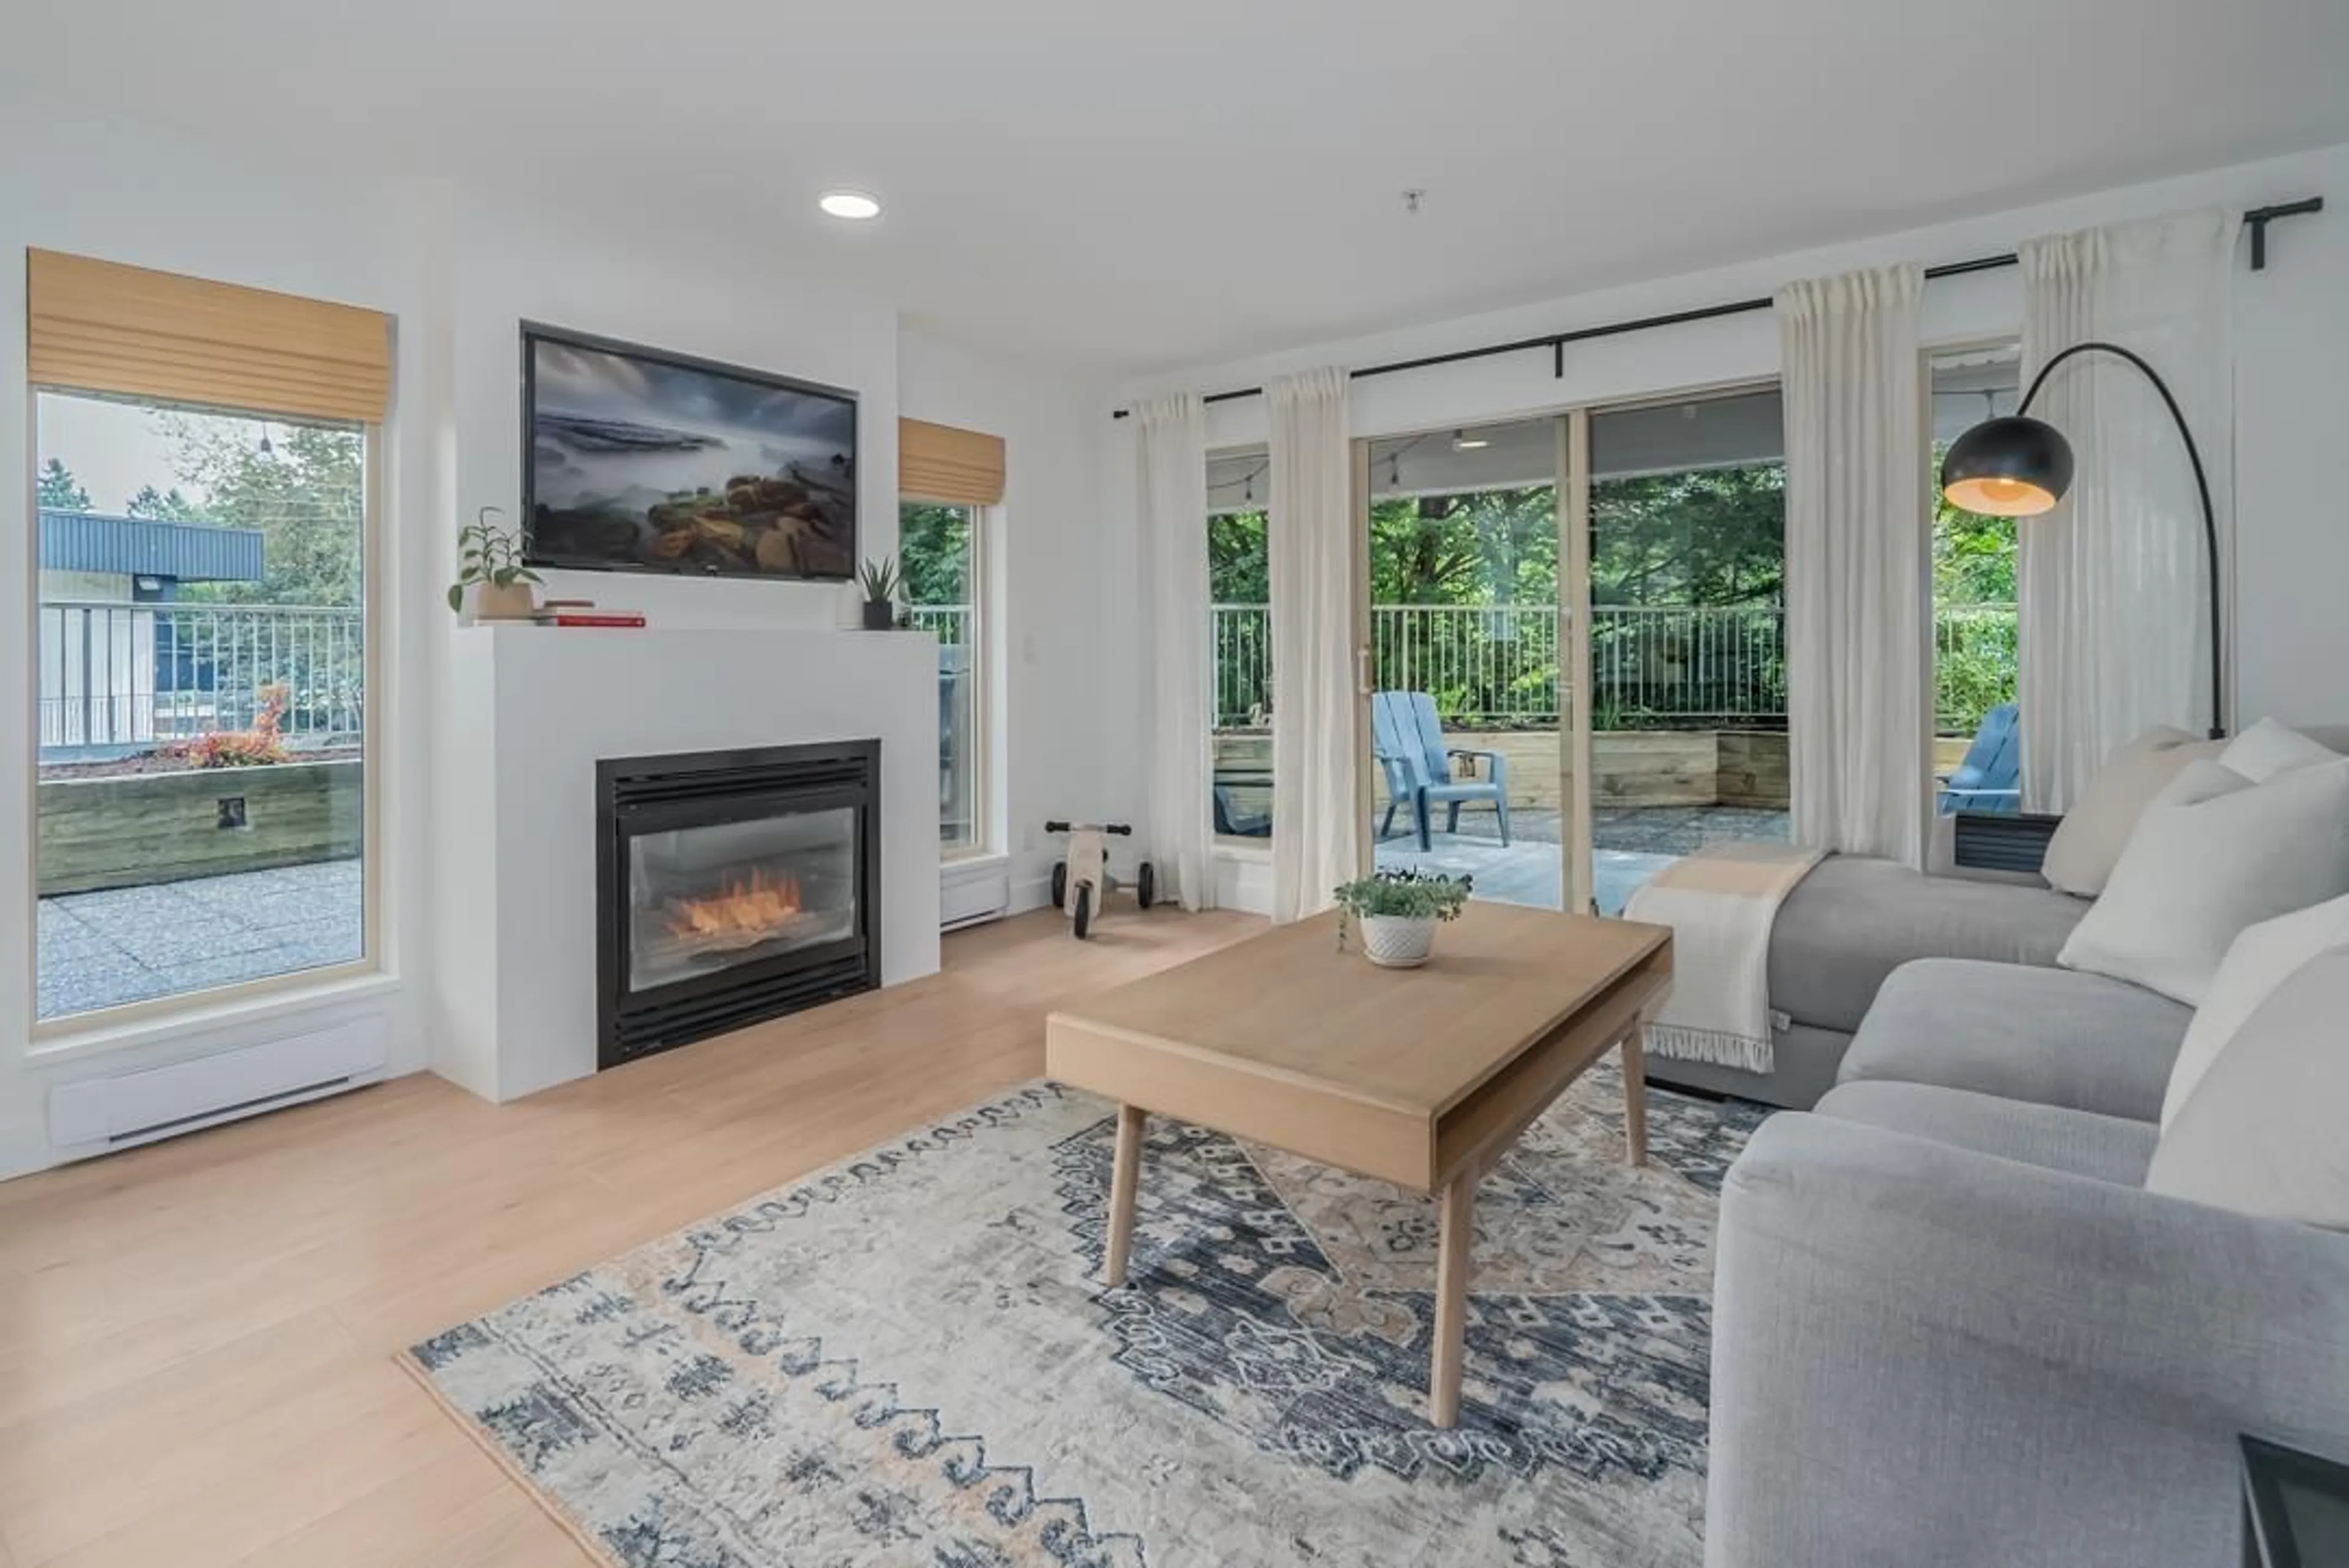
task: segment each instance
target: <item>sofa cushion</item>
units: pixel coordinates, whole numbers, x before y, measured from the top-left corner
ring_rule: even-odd
[[[1878,1079],[1935,1085],[2148,1122],[2158,1121],[2170,1071],[2192,1016],[2191,1009],[2129,983],[2076,972],[1971,961],[1934,959],[1905,964],[1887,980],[1839,1069],[1839,1082]]]
[[[2349,949],[2334,949],[2308,961],[2271,993],[2222,1048],[2161,1133],[2145,1185],[2151,1191],[2248,1213],[2349,1231],[2349,1139],[2343,1135],[2341,1109],[2349,1102],[2349,1046],[2344,1043],[2340,1021],[2349,1005]]]
[[[1847,1083],[1827,1093],[1815,1109],[1820,1114],[1868,1124],[1993,1156],[2129,1186],[2142,1185],[2157,1142],[2158,1130],[2147,1122],[1930,1085],[1875,1080]]]
[[[2080,901],[2044,889],[1927,876],[1897,862],[1866,857],[1833,856],[1822,861],[1782,903],[1773,927],[1767,971],[1771,1006],[1796,1022],[1843,1033],[1857,1030],[1887,975],[1905,961],[1925,957],[1969,958],[2050,966],[2088,906]]]
[[[2158,727],[2115,749],[2058,824],[2046,847],[2041,870],[2047,883],[2061,892],[2092,898],[2101,893],[2147,806],[2193,759],[2217,758],[2227,743],[2198,739],[2186,731],[2165,726]]]
[[[2349,944],[2349,894],[2246,928],[2232,943],[2191,1023],[2172,1069],[2160,1119],[2167,1130],[2209,1067],[2272,992],[2319,954]]]
[[[2349,892],[2349,760],[2292,768],[2256,784],[2217,761],[2190,762],[2145,810],[2104,892],[2067,941],[2057,960],[2064,966],[2144,985],[2187,1004],[2200,1003],[2233,939],[2252,924]]]

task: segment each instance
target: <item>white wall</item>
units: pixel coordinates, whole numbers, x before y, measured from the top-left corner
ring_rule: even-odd
[[[2237,273],[2236,610],[2231,615],[2239,719],[2269,714],[2312,722],[2349,718],[2335,671],[2349,662],[2349,618],[2342,613],[2342,584],[2349,582],[2349,505],[2337,480],[2336,447],[2349,397],[2349,145],[1615,290],[1147,378],[1121,388],[1121,397],[1193,387],[1206,392],[1259,385],[1268,377],[1326,364],[1355,367],[1770,294],[1784,282],[1909,259],[1930,265],[2012,251],[2023,238],[2209,204],[2255,205],[2322,194],[2329,210],[2273,225],[2268,271]],[[1779,337],[1774,315],[1761,312],[1570,346],[1560,379],[1546,349],[1353,383],[1352,424],[1358,436],[1389,435],[1777,377]],[[1935,344],[2014,334],[2021,318],[2020,274],[2010,268],[1937,281],[1927,291],[1925,337]],[[1258,444],[1267,434],[1264,400],[1247,397],[1210,407],[1210,446]],[[1125,472],[1130,438],[1123,425],[1105,439],[1119,456],[1104,468],[1106,514],[1131,533],[1134,505]]]
[[[1113,531],[1102,527],[1097,471],[1107,390],[1046,367],[1019,363],[908,331],[899,340],[899,392],[904,415],[1000,435],[1007,442],[1006,491],[986,543],[992,681],[988,694],[998,716],[989,795],[994,842],[1010,851],[1014,909],[1046,903],[1055,844],[1041,832],[1046,819],[1099,820],[1124,810],[1133,795],[1109,738],[1132,714],[1104,712],[1102,697],[1133,678],[1134,640],[1123,625],[1112,623],[1123,600],[1104,591],[1105,583],[1130,583]]]
[[[25,247],[51,248],[367,306],[396,316],[396,390],[384,445],[382,670],[375,704],[383,801],[387,982],[278,1023],[234,1014],[35,1051],[31,1022],[31,875],[29,831],[1,834],[0,958],[0,1176],[47,1163],[42,1114],[50,1084],[173,1059],[359,1011],[390,1024],[396,1073],[439,1062],[485,1090],[497,1084],[461,1015],[470,999],[492,994],[501,951],[493,903],[471,895],[499,859],[488,773],[442,737],[486,719],[487,695],[460,680],[450,656],[459,632],[440,599],[454,566],[453,529],[485,504],[519,515],[519,322],[527,319],[856,388],[860,395],[860,554],[894,551],[900,336],[895,304],[774,253],[730,250],[723,232],[684,235],[668,223],[631,224],[621,194],[589,218],[533,211],[447,182],[316,179],[287,174],[250,147],[208,147],[149,126],[0,110],[0,297],[21,301]],[[1002,711],[1017,728],[998,796],[1032,898],[1050,856],[1034,826],[1047,814],[1106,812],[1120,805],[1091,739],[1067,739],[1101,688],[1102,580],[1131,581],[1097,538],[1092,422],[1104,396],[1031,368],[997,365],[942,345],[908,343],[905,355],[927,417],[1002,432],[1010,443],[1006,552],[998,581],[1013,656],[1001,665]],[[554,585],[646,614],[665,629],[824,628],[854,622],[855,593],[848,586],[675,580],[574,573]],[[34,556],[22,309],[0,310],[0,490],[27,502],[0,509],[0,545],[29,577]],[[30,821],[30,678],[0,685],[0,819]],[[0,629],[31,659],[31,595],[0,593]]]
[[[419,395],[420,356],[406,326],[422,304],[407,231],[408,190],[281,175],[250,147],[217,156],[137,128],[98,122],[78,125],[0,108],[0,298],[12,303],[0,313],[0,493],[23,499],[0,510],[0,558],[20,562],[16,592],[0,595],[0,628],[24,672],[32,662],[30,413],[25,378],[24,252],[29,246],[68,251],[363,305],[399,315],[394,394],[397,420]],[[207,1030],[121,1030],[102,1054],[33,1048],[31,878],[32,679],[0,682],[0,820],[21,825],[0,837],[0,1176],[47,1162],[43,1118],[47,1086],[96,1073],[160,1063],[288,1026],[221,1023]],[[430,552],[413,547],[411,472],[395,451],[386,471],[382,571],[392,619],[409,623],[432,593]],[[382,750],[377,780],[388,841],[413,843],[421,837],[429,770],[421,747]],[[413,859],[383,865],[385,953],[397,972],[422,948],[424,886]],[[422,686],[421,646],[402,627],[388,625],[376,710],[392,734],[412,727]],[[393,991],[316,1008],[303,1022],[320,1025],[357,1012],[388,1017],[393,1026],[393,1071],[415,1070],[427,1057],[411,992]]]

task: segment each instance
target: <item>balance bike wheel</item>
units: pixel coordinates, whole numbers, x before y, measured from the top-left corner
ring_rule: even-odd
[[[1139,865],[1137,876],[1137,900],[1141,908],[1146,911],[1154,905],[1156,896],[1154,868],[1151,861],[1143,861]]]
[[[1055,908],[1064,908],[1066,904],[1067,890],[1067,865],[1064,860],[1055,862],[1051,874],[1050,886],[1051,903]]]
[[[1088,938],[1092,913],[1092,902],[1093,889],[1090,883],[1079,885],[1075,891],[1071,916],[1072,930],[1075,936],[1081,940]]]

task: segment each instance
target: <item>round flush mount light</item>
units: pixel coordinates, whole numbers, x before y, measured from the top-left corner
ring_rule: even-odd
[[[880,216],[882,206],[877,198],[864,191],[846,189],[826,191],[819,196],[819,206],[823,212],[834,218],[854,222],[869,221]]]

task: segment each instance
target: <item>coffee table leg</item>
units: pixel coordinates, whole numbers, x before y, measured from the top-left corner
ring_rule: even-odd
[[[1627,1162],[1634,1167],[1644,1166],[1647,1157],[1647,1099],[1644,1068],[1644,1040],[1645,1026],[1642,1022],[1627,1034],[1620,1046],[1627,1143]]]
[[[1438,1429],[1449,1429],[1456,1425],[1460,1400],[1468,1287],[1474,1243],[1474,1200],[1477,1179],[1464,1171],[1439,1192],[1439,1257],[1430,1377],[1430,1422]]]
[[[1124,1283],[1134,1214],[1139,1166],[1146,1122],[1146,1112],[1139,1107],[1120,1105],[1108,1215],[1108,1226],[1103,1275],[1106,1285],[1114,1288]]]

